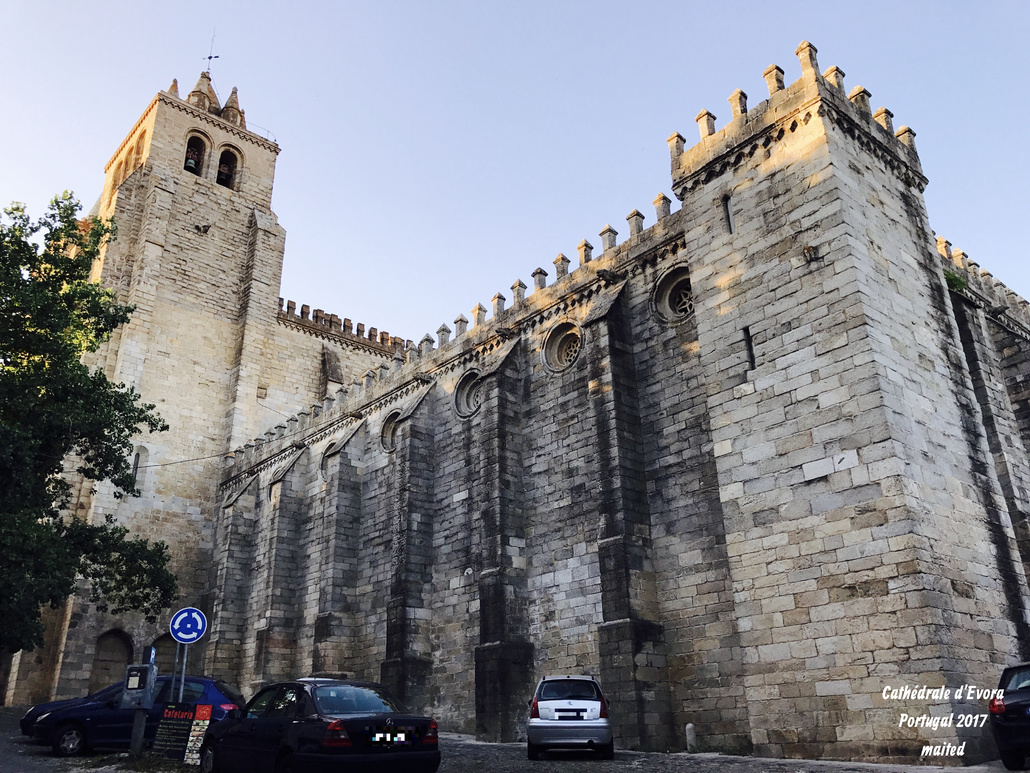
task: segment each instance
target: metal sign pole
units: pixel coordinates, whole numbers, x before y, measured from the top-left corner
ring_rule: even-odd
[[[181,703],[183,699],[187,660],[189,645],[183,645],[183,656],[182,675],[180,680],[178,702]]]

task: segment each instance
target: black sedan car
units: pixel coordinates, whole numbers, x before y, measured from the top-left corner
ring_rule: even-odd
[[[201,773],[348,773],[359,771],[435,773],[440,763],[437,723],[429,717],[410,714],[404,705],[375,683],[319,679],[305,679],[269,686],[257,694],[243,711],[232,711],[227,719],[209,726],[201,752]]]
[[[32,736],[36,741],[49,744],[58,756],[70,756],[79,754],[90,748],[129,749],[135,711],[120,707],[123,686],[120,682],[85,698],[50,703],[32,707],[22,719],[21,728],[23,733]],[[223,719],[231,710],[243,705],[244,698],[236,689],[224,682],[205,677],[186,676],[182,702],[212,705],[212,719]],[[145,741],[152,741],[156,733],[164,703],[173,702],[178,698],[178,681],[173,692],[171,676],[159,676],[157,680],[154,708],[149,712],[145,728]]]
[[[998,686],[1003,694],[990,700],[989,707],[991,729],[1003,763],[1008,770],[1020,770],[1024,768],[1026,758],[1030,753],[1030,663],[1023,663],[1004,669]]]

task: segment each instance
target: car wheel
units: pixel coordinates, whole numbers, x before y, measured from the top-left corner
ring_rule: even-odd
[[[208,742],[200,749],[200,773],[215,773],[218,769],[215,757],[215,751],[212,743]]]
[[[1001,759],[1004,766],[1007,770],[1020,770],[1024,769],[1025,756],[1020,753],[1009,752],[1001,754]]]
[[[288,753],[284,753],[277,761],[275,768],[275,773],[293,773],[294,769],[292,755]]]
[[[610,744],[604,745],[599,747],[602,759],[607,760],[614,760],[614,740],[608,743]]]
[[[53,750],[58,756],[65,757],[75,756],[82,753],[86,747],[84,730],[80,725],[73,723],[67,723],[58,727],[53,736],[52,745]]]
[[[527,758],[530,760],[535,760],[539,759],[540,747],[537,745],[527,741]]]

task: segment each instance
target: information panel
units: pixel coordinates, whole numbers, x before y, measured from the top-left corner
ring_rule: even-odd
[[[154,752],[167,758],[193,765],[199,765],[200,761],[199,753],[206,730],[211,721],[212,705],[184,703],[170,703],[164,705],[153,748]]]

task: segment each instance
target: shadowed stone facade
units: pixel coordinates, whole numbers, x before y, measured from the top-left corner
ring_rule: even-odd
[[[172,544],[188,599],[198,598],[213,620],[202,658],[206,670],[252,691],[265,682],[314,672],[380,680],[446,727],[501,741],[521,737],[531,688],[544,673],[598,674],[611,699],[617,739],[635,749],[683,748],[683,725],[693,723],[701,748],[776,756],[913,761],[924,742],[967,742],[967,760],[993,752],[982,729],[946,728],[936,732],[898,727],[898,712],[983,712],[978,704],[887,701],[886,687],[994,685],[1001,666],[1030,657],[1027,523],[1030,317],[1025,303],[929,229],[914,133],[871,105],[861,86],[845,94],[842,70],[819,72],[814,46],[800,44],[801,78],[787,86],[778,66],[765,70],[769,98],[749,110],[743,91],[730,96],[732,120],[717,132],[711,112],[698,114],[699,144],[670,136],[672,187],[681,209],[659,194],[653,226],[631,211],[624,242],[607,226],[598,252],[584,240],[574,271],[565,255],[533,273],[533,293],[516,281],[510,307],[505,296],[417,344],[277,300],[284,236],[268,206],[276,146],[225,120],[225,109],[160,93],[141,121],[155,149],[109,194],[123,232],[97,273],[139,310],[97,362],[140,390],[181,434],[146,442],[152,464],[207,456],[193,465],[157,467],[143,500],[117,504],[102,489],[79,508],[89,518],[108,513]],[[97,635],[118,628],[145,647],[160,629],[96,614],[76,600],[56,624],[48,667],[15,657],[7,697],[77,693],[88,678]],[[236,190],[182,169],[187,141],[202,128],[210,149],[231,135],[239,159]]]

